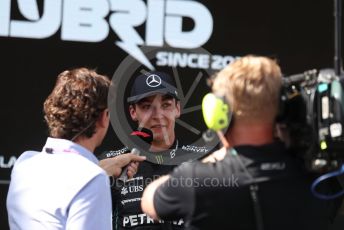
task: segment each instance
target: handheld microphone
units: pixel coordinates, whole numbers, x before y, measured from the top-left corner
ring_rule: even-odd
[[[122,172],[118,178],[118,180],[125,182],[128,180],[128,174],[127,176],[128,166],[130,165],[127,165],[122,171]],[[131,153],[139,156],[140,155],[140,151],[138,149],[134,148],[133,148],[131,152]]]
[[[145,141],[143,142],[149,145],[145,146],[142,146],[141,149],[146,149],[148,150],[153,140],[153,135],[152,131],[146,128],[141,128],[141,130],[136,130],[131,133],[130,136],[131,142],[132,140],[135,144],[139,144],[140,142],[141,141]],[[122,172],[118,178],[118,180],[125,182],[128,180],[127,172],[128,168],[128,164],[122,171]],[[136,149],[138,148],[133,148],[130,152],[136,155],[140,155],[140,150]]]

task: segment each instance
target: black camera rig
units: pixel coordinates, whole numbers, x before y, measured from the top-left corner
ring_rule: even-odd
[[[318,71],[314,70],[307,71],[301,74],[291,76],[284,78],[283,86],[281,92],[281,107],[279,116],[277,122],[285,127],[286,134],[284,138],[291,149],[305,160],[307,168],[312,171],[321,172],[331,171],[339,168],[344,162],[344,92],[341,80],[332,69]]]
[[[299,74],[285,77],[281,93],[281,108],[280,113],[277,119],[278,123],[285,127],[284,138],[291,149],[299,155],[305,160],[307,168],[312,171],[321,172],[333,171],[341,167],[344,163],[344,76],[342,66],[342,36],[342,0],[334,0],[334,69],[325,69],[320,71],[312,70]]]

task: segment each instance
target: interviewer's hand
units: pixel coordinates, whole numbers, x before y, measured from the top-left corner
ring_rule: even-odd
[[[226,148],[222,148],[212,153],[201,161],[204,163],[215,163],[216,161],[220,161],[224,159],[225,157],[227,152]]]
[[[110,176],[118,177],[121,173],[123,168],[127,165],[129,165],[127,174],[130,179],[137,171],[139,162],[142,161],[146,160],[146,156],[140,156],[130,153],[126,153],[128,154],[123,154],[115,157],[104,159],[99,162],[99,166],[106,171],[106,173]]]

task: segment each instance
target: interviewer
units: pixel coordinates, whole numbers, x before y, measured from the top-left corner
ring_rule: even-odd
[[[109,116],[107,106],[107,98],[110,82],[106,77],[98,74],[94,71],[84,68],[61,72],[58,78],[55,87],[44,103],[45,119],[49,128],[50,136],[41,152],[33,151],[24,152],[18,159],[11,174],[11,181],[7,199],[7,206],[10,229],[21,229],[33,230],[45,229],[93,229],[112,229],[111,216],[111,199],[109,181],[106,172],[98,166],[98,160],[93,154],[94,149],[101,144],[109,125]],[[118,157],[116,162],[107,170],[109,174],[119,174],[123,167],[131,162],[141,161],[145,158],[130,154],[126,154]],[[131,163],[128,174],[132,176],[137,167],[137,163]]]

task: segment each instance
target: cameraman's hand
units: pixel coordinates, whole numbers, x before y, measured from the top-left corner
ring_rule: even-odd
[[[126,153],[128,154],[123,154],[115,157],[104,159],[99,162],[99,166],[110,176],[118,177],[121,173],[123,168],[127,165],[129,165],[127,174],[130,179],[137,171],[139,162],[146,160],[146,156],[140,156],[130,153]]]

